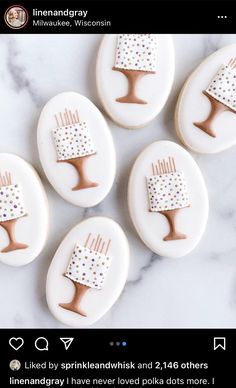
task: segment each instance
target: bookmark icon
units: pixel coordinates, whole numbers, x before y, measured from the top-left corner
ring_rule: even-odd
[[[74,338],[70,337],[61,337],[60,339],[63,343],[65,347],[65,350],[68,350],[74,340]]]
[[[226,349],[226,338],[224,337],[214,337],[214,350],[221,349],[225,351]]]

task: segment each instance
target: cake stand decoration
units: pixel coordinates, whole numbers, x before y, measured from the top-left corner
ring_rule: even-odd
[[[59,306],[70,311],[74,312],[86,317],[88,315],[81,309],[80,305],[85,293],[90,289],[100,290],[103,288],[106,276],[111,264],[111,257],[107,255],[112,240],[105,241],[99,234],[93,238],[90,232],[84,245],[76,244],[69,263],[67,270],[64,275],[66,277],[72,281],[75,287],[75,293],[71,302],[67,303],[60,303]]]
[[[79,182],[76,186],[72,188],[73,191],[96,187],[99,183],[91,182],[86,172],[86,163],[88,158],[96,154],[92,138],[86,122],[79,119],[78,110],[73,113],[70,109],[65,109],[64,113],[60,112],[54,116],[55,117],[57,128],[53,130],[53,135],[57,153],[57,162],[61,163],[64,162],[71,164],[76,169],[79,178]]]
[[[15,235],[15,225],[18,219],[27,215],[25,209],[21,190],[18,184],[13,184],[11,175],[8,171],[3,174],[0,173],[0,224],[5,230],[7,234],[9,239],[9,244],[0,252],[5,253],[21,249],[24,249],[28,247],[28,245],[21,243],[17,242]]]
[[[225,111],[229,111],[236,114],[236,58],[232,58],[227,65],[221,65],[217,73],[207,88],[203,93],[209,100],[211,104],[211,109],[210,113],[208,117],[205,121],[201,122],[195,122],[194,125],[203,131],[207,134],[212,137],[216,137],[215,133],[212,129],[213,122],[217,116],[221,113]]]
[[[113,70],[121,72],[127,77],[128,83],[128,95],[116,99],[117,102],[124,103],[146,104],[148,103],[137,96],[137,84],[142,77],[149,74],[155,74],[157,69],[157,36],[154,34],[120,34],[118,37],[116,52],[115,63]]]
[[[166,217],[168,221],[170,229],[169,234],[162,239],[165,241],[187,239],[186,235],[177,231],[176,226],[176,217],[179,211],[183,208],[189,207],[190,203],[187,185],[183,171],[177,171],[175,161],[173,157],[168,157],[168,159],[159,160],[152,164],[152,175],[147,177],[147,184],[150,208],[150,212],[158,212]]]

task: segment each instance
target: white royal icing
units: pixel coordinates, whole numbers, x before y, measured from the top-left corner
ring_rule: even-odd
[[[116,68],[126,69],[131,70],[152,71],[156,72],[157,68],[157,36],[154,34],[120,34],[118,36],[116,52],[115,65]]]
[[[2,222],[10,220],[19,218],[25,215],[26,213],[23,200],[22,193],[18,184],[11,184],[13,185],[3,186],[0,189],[0,222]]]
[[[77,244],[74,250],[66,272],[66,276],[74,281],[85,285],[92,288],[101,289],[103,287],[106,275],[110,267],[111,263],[111,257],[90,249]]]
[[[236,111],[236,69],[232,69],[226,65],[222,65],[215,76],[212,80],[207,89],[206,88],[207,93],[225,105]]]
[[[147,176],[147,184],[149,197],[150,211],[154,212],[184,208],[190,205],[187,184],[183,172],[179,171],[175,172],[169,173],[159,175]]]
[[[92,138],[87,127],[86,122],[80,122],[76,124],[67,125],[62,127],[59,127],[53,130],[53,135],[56,147],[57,155],[59,160],[66,160],[74,158],[87,156],[95,153],[95,150]]]

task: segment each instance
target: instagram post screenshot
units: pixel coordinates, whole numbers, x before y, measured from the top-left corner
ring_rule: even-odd
[[[160,0],[8,1],[2,0],[0,4],[0,322],[1,388],[31,388],[50,387],[100,388],[197,387],[230,388],[235,387],[236,323],[236,30],[236,6],[234,1],[186,0]]]

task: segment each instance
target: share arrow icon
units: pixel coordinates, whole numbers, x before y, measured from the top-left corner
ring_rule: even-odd
[[[72,343],[74,339],[75,338],[69,337],[61,337],[60,339],[63,343],[65,347],[66,350],[68,350]]]

